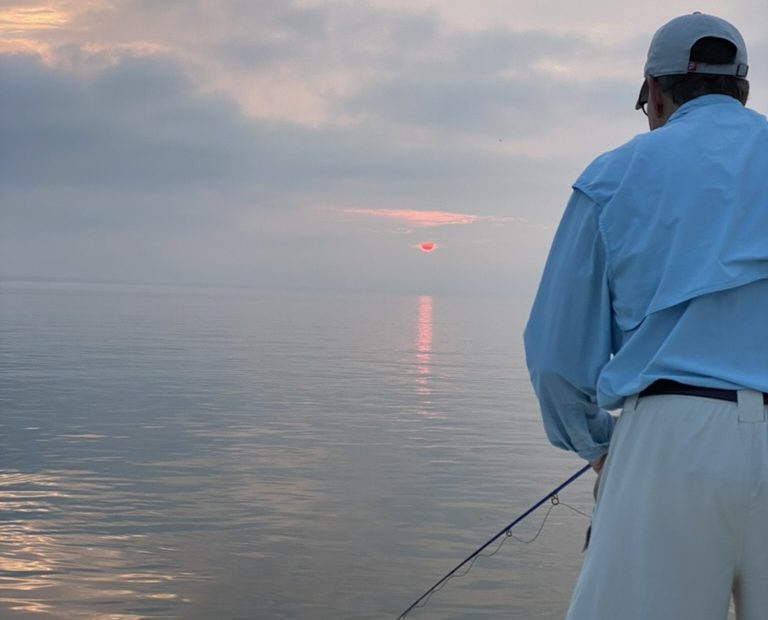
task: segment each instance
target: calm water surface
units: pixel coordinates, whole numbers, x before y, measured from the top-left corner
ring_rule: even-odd
[[[518,302],[497,299],[283,295],[228,290],[18,282],[0,282],[0,618],[147,619],[393,619],[430,585],[527,507],[581,466],[578,459],[547,446],[525,373],[519,332],[527,309]],[[558,505],[539,538],[529,546],[510,539],[494,557],[480,560],[468,576],[454,580],[411,619],[562,618],[578,570],[587,518]],[[562,500],[589,513],[592,478],[589,474],[561,495]],[[534,537],[546,510],[539,511],[516,532],[522,537]]]

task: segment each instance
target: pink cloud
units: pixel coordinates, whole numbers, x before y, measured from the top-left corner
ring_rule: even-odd
[[[464,225],[473,224],[481,221],[501,223],[522,222],[523,220],[516,218],[478,215],[461,213],[438,211],[429,211],[394,209],[336,209],[337,213],[348,215],[388,220],[413,228],[453,225]]]

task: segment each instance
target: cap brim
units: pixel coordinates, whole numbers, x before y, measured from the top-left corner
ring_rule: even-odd
[[[637,110],[641,109],[643,104],[647,103],[648,99],[648,84],[647,80],[644,80],[639,93],[635,108]]]

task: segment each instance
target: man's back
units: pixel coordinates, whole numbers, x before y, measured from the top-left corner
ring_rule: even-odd
[[[613,358],[603,369],[598,385],[598,399],[603,406],[616,406],[626,394],[636,393],[660,378],[713,387],[732,389],[743,386],[768,392],[768,356],[759,352],[768,351],[768,325],[759,309],[768,307],[768,182],[768,123],[765,118],[724,95],[709,95],[695,99],[678,109],[662,129],[639,136],[620,148],[597,159],[573,185],[596,203],[615,320],[622,334]]]

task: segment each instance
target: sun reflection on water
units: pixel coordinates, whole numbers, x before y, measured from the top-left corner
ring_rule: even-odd
[[[418,382],[420,394],[430,394],[431,392],[428,381],[428,376],[430,372],[431,353],[433,329],[433,299],[429,296],[420,296],[419,301],[418,328],[417,342],[416,346],[419,378]]]
[[[434,415],[429,409],[430,403],[428,399],[432,393],[432,389],[430,381],[432,352],[433,326],[433,298],[429,296],[419,296],[417,328],[416,353],[417,374],[416,381],[416,392],[421,401],[421,407],[419,413],[423,415]]]

